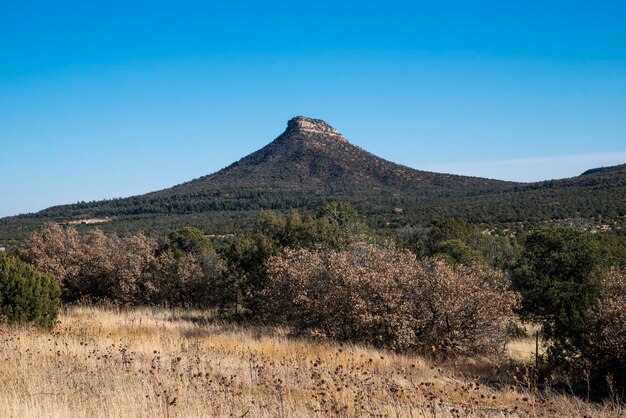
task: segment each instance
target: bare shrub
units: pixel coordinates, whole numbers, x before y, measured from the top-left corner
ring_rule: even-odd
[[[412,253],[391,247],[381,248],[360,244],[341,251],[299,250],[286,249],[281,255],[271,258],[268,263],[269,283],[264,295],[269,319],[290,324],[298,334],[312,331],[342,341],[362,342],[396,350],[437,350],[446,354],[485,353],[502,350],[508,337],[508,326],[519,300],[518,294],[508,290],[502,273],[477,266],[450,266],[439,260],[417,260]]]
[[[582,366],[594,381],[596,390],[600,388],[618,393],[622,397],[626,395],[626,273],[615,270],[611,270],[604,280],[604,291],[597,306],[589,312],[590,324],[583,336],[581,343],[580,357],[573,359],[574,365],[573,369],[578,369]]]
[[[87,301],[131,305],[159,304],[174,306],[219,306],[229,291],[223,286],[223,263],[213,249],[208,247],[199,251],[187,252],[168,243],[160,245],[156,241],[140,232],[132,236],[122,238],[114,234],[107,235],[98,228],[90,230],[81,236],[73,227],[63,228],[57,224],[49,223],[39,232],[32,234],[20,252],[20,257],[41,271],[49,273],[61,285],[62,299],[66,302]]]
[[[110,301],[124,304],[143,303],[148,293],[144,292],[150,272],[154,269],[156,260],[155,255],[156,242],[140,232],[131,237],[121,238],[115,235],[106,235],[99,229],[91,230],[81,237],[73,227],[63,228],[57,224],[49,223],[39,232],[33,233],[19,253],[20,257],[39,270],[49,273],[61,285],[63,301],[70,302],[86,299],[97,301]]]
[[[82,259],[81,272],[78,283],[73,283],[75,294],[97,300],[109,300],[123,304],[132,304],[145,303],[148,295],[144,292],[146,286],[156,265],[155,250],[157,243],[140,232],[133,236],[125,238],[121,238],[116,235],[107,236],[100,229],[94,229],[85,234],[82,241]]]
[[[224,266],[220,257],[214,252],[198,255],[187,253],[176,256],[170,251],[161,253],[157,259],[158,265],[154,272],[152,280],[152,302],[163,305],[193,307],[193,306],[214,307],[222,308],[232,292],[224,282]]]
[[[75,281],[81,270],[82,250],[80,237],[75,228],[63,228],[55,223],[46,223],[40,231],[33,233],[19,250],[19,257],[33,266],[36,270],[50,274],[61,286],[63,300],[67,297],[66,283]]]

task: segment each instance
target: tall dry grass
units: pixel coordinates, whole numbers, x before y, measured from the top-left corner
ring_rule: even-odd
[[[65,310],[53,334],[29,328],[0,327],[0,417],[204,417],[305,417],[330,416],[351,417],[380,416],[403,417],[514,416],[621,416],[625,411],[614,405],[595,405],[562,395],[541,395],[518,384],[498,389],[481,383],[487,374],[498,374],[498,365],[480,359],[437,366],[424,358],[379,351],[359,346],[330,344],[309,340],[288,338],[282,329],[242,327],[211,321],[208,313],[196,311],[158,310],[141,309],[121,311],[82,307]]]

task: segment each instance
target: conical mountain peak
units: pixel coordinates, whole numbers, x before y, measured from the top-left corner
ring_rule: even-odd
[[[285,134],[301,134],[308,135],[312,134],[317,135],[321,135],[333,137],[344,142],[348,141],[334,128],[323,120],[310,118],[302,116],[296,116],[288,121]]]
[[[623,166],[590,171],[586,175],[569,179],[525,184],[421,171],[387,161],[347,142],[337,130],[322,120],[297,116],[290,120],[284,133],[260,149],[219,171],[167,189],[128,198],[53,207],[36,214],[0,219],[0,242],[11,240],[47,220],[66,222],[109,216],[108,227],[120,231],[149,228],[155,231],[189,225],[208,228],[220,233],[238,232],[241,228],[254,222],[260,208],[283,210],[296,209],[311,211],[328,201],[344,201],[354,204],[382,228],[405,225],[429,225],[432,221],[446,217],[471,219],[479,223],[527,222],[531,220],[567,219],[581,216],[581,202],[608,200],[606,208],[592,205],[586,213],[591,218],[599,213],[609,219],[626,199],[626,170]]]

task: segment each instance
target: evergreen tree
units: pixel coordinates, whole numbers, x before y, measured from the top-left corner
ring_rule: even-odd
[[[578,355],[583,343],[581,339],[589,325],[588,317],[591,310],[596,304],[601,294],[601,252],[597,242],[584,232],[564,227],[542,227],[533,231],[527,236],[521,260],[512,273],[512,287],[521,293],[523,298],[521,312],[524,317],[541,323],[544,335],[551,343],[549,350],[549,358],[556,363],[562,363]]]
[[[60,286],[49,276],[38,272],[28,265],[17,258],[9,255],[0,253],[0,319],[11,323],[20,324],[29,323],[48,328],[53,326],[57,318],[60,294]]]

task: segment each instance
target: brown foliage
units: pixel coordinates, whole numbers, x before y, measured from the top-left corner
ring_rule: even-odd
[[[168,250],[159,251],[157,242],[140,232],[130,237],[121,238],[116,235],[107,235],[99,229],[90,230],[81,237],[73,227],[63,228],[57,224],[49,223],[39,232],[34,233],[20,251],[20,257],[41,271],[49,273],[61,284],[63,301],[70,302],[85,300],[129,305],[150,304],[164,304],[182,306],[196,305],[200,302],[207,302],[206,294],[211,292],[211,287],[221,275],[222,263],[215,253],[196,255],[183,253],[177,256]]]
[[[142,303],[146,301],[146,293],[142,292],[149,281],[151,272],[156,266],[156,259],[154,253],[157,243],[140,232],[133,236],[126,238],[120,238],[116,235],[106,236],[99,228],[88,232],[83,238],[82,252],[83,260],[80,277],[73,287],[77,295],[87,296],[100,300],[110,300],[124,304]]]
[[[169,251],[159,255],[157,268],[153,280],[153,303],[189,307],[193,306],[214,307],[223,308],[225,301],[230,295],[223,294],[230,291],[224,283],[224,264],[217,254],[213,252],[198,256],[188,253],[176,257]]]
[[[32,265],[36,270],[48,273],[63,286],[66,281],[75,279],[81,268],[81,242],[80,237],[75,228],[70,228],[64,229],[59,225],[55,223],[46,223],[41,230],[32,234],[19,251],[20,258]]]
[[[604,285],[605,291],[598,304],[590,313],[591,321],[587,332],[584,336],[584,348],[582,352],[583,359],[587,363],[586,368],[590,371],[592,376],[600,380],[600,384],[609,383],[609,389],[615,389],[622,395],[626,394],[626,273],[612,269],[606,277]]]
[[[145,302],[145,287],[149,282],[148,278],[156,263],[155,253],[156,242],[140,232],[128,238],[121,238],[115,235],[107,236],[99,229],[91,230],[81,237],[74,228],[63,228],[57,224],[49,223],[39,232],[34,232],[20,251],[20,257],[40,270],[51,274],[61,284],[63,300],[71,302],[86,299],[98,301],[109,301],[125,304]]]
[[[268,318],[291,324],[297,333],[312,331],[343,341],[363,342],[396,350],[434,350],[450,354],[492,352],[502,350],[508,337],[508,326],[519,300],[518,294],[507,289],[502,273],[473,266],[450,266],[439,260],[417,260],[412,253],[389,247],[383,249],[366,245],[355,245],[341,251],[285,250],[282,255],[271,258],[268,264],[269,283],[265,293]]]

